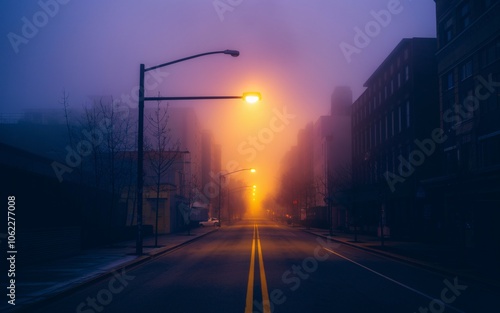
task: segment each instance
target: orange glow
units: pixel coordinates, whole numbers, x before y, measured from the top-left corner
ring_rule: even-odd
[[[249,92],[243,94],[243,99],[248,103],[253,104],[261,100],[261,94],[256,92]]]
[[[254,173],[257,171],[253,168],[252,168],[249,170],[253,173]]]

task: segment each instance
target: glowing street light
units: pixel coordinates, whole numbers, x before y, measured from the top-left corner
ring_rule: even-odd
[[[222,50],[220,51],[215,51],[198,54],[176,60],[147,68],[144,64],[140,64],[139,86],[138,95],[138,124],[137,155],[138,153],[137,162],[137,222],[136,255],[142,255],[143,251],[142,225],[143,205],[143,190],[144,184],[143,180],[144,136],[144,101],[192,100],[215,100],[242,99],[249,103],[255,103],[261,99],[261,95],[256,92],[249,92],[239,96],[192,96],[152,97],[145,97],[144,77],[147,72],[174,64],[208,55],[221,54],[229,55],[233,57],[238,57],[241,53],[236,50]]]
[[[221,178],[224,177],[225,177],[231,174],[243,171],[251,171],[249,172],[254,173],[256,172],[255,168],[244,168],[246,169],[242,169],[231,172],[225,174],[219,173],[219,186],[218,184],[219,194],[218,192],[219,198],[218,212],[219,228],[221,225],[221,183]]]
[[[246,92],[248,93],[244,93],[242,97],[247,103],[253,104],[261,100],[262,98],[260,93],[256,92]]]

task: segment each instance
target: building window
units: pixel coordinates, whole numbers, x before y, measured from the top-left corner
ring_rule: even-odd
[[[408,99],[406,102],[406,127],[408,128],[410,125],[410,103]]]
[[[446,74],[446,82],[447,90],[450,90],[454,88],[454,82],[453,75],[453,71],[451,71]]]
[[[470,25],[471,21],[471,5],[469,1],[467,1],[461,6],[459,14],[460,20],[459,18],[459,23],[460,29],[461,31],[468,27]]]
[[[489,8],[492,4],[494,0],[481,0],[481,9],[483,12]]]
[[[385,119],[385,138],[387,141],[388,137],[388,133],[389,131],[388,124],[388,117],[386,114]]]
[[[445,37],[446,43],[448,43],[453,39],[454,35],[454,23],[453,18],[451,18],[446,22],[445,27]]]
[[[461,67],[461,80],[464,80],[472,76],[472,60],[467,60]]]
[[[489,65],[495,61],[495,45],[490,45],[484,49],[481,53],[481,67],[483,67],[483,68]]]
[[[383,120],[379,119],[379,143],[382,143],[382,137],[383,139],[382,132],[382,121]]]
[[[409,67],[407,64],[405,67],[405,80],[408,81],[409,79]]]
[[[481,167],[485,167],[492,166],[500,164],[500,136],[498,135],[495,136],[489,133],[488,138],[480,139],[479,146],[479,163]]]
[[[388,93],[387,90],[388,89],[386,84],[384,87],[384,100],[388,99],[387,98]]]
[[[392,118],[391,129],[392,129],[391,134],[393,136],[395,132],[395,121],[394,117],[395,117],[394,111],[392,111],[391,114]]]
[[[401,132],[402,128],[402,117],[401,106],[399,106],[398,109],[398,132]]]
[[[401,85],[401,74],[402,73],[398,72],[397,77],[397,87],[399,88]]]
[[[395,80],[391,79],[390,86],[390,90],[391,96],[394,92],[394,81]]]
[[[409,55],[409,53],[408,48],[404,50],[404,60],[407,60]]]

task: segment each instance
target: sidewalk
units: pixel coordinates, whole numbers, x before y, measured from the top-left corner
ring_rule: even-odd
[[[4,296],[0,308],[0,312],[11,312],[15,310],[25,311],[34,305],[66,294],[95,281],[111,275],[115,272],[130,268],[202,237],[218,230],[218,228],[210,227],[199,227],[191,230],[190,236],[185,232],[158,236],[158,247],[154,247],[154,237],[143,238],[143,255],[139,256],[135,255],[135,240],[118,243],[112,246],[82,251],[79,255],[63,259],[37,264],[27,265],[20,268],[16,280],[16,306],[7,303],[8,298]]]
[[[358,234],[357,241],[354,241],[354,234],[349,234],[338,232],[333,232],[333,236],[329,237],[329,231],[325,229],[309,228],[298,226],[293,227],[309,233],[336,241],[351,246],[394,259],[436,272],[446,275],[456,276],[475,281],[495,289],[500,289],[500,274],[494,275],[486,269],[479,266],[473,256],[464,254],[464,252],[455,247],[442,245],[421,243],[420,242],[396,241],[389,238],[385,239],[383,247],[379,237],[363,235]]]

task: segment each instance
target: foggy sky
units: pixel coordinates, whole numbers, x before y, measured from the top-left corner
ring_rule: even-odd
[[[158,88],[147,93],[176,96],[207,95],[239,95],[245,91],[261,91],[264,100],[253,107],[238,101],[221,101],[171,102],[176,106],[190,105],[196,108],[203,127],[212,129],[217,141],[222,144],[223,168],[232,160],[244,167],[256,167],[258,172],[248,183],[269,187],[277,182],[279,160],[290,146],[295,143],[297,130],[322,115],[329,113],[329,100],[335,85],[351,85],[355,98],[363,91],[363,83],[403,37],[435,37],[435,5],[433,0],[242,0],[117,0],[113,1],[91,0],[41,0],[40,3],[59,3],[47,7],[50,14],[44,12],[38,1],[3,0],[0,16],[1,89],[0,113],[22,112],[26,108],[62,108],[58,101],[64,88],[69,93],[71,106],[78,107],[88,102],[88,95],[130,95],[139,78],[139,63],[145,63],[147,67],[203,52],[236,48],[242,53],[238,58],[222,55],[207,56],[165,68],[166,76]],[[362,30],[375,19],[371,11],[387,10],[388,5],[398,9],[398,14],[390,14],[390,20],[348,61],[339,46],[343,43],[355,46],[356,27]],[[249,136],[257,136],[266,129],[274,129],[271,138],[250,150]],[[22,34],[26,19],[32,23],[35,16],[40,27],[27,38]],[[294,116],[282,125],[276,121],[277,113],[285,111]],[[23,42],[13,46],[11,39],[23,37]]]

